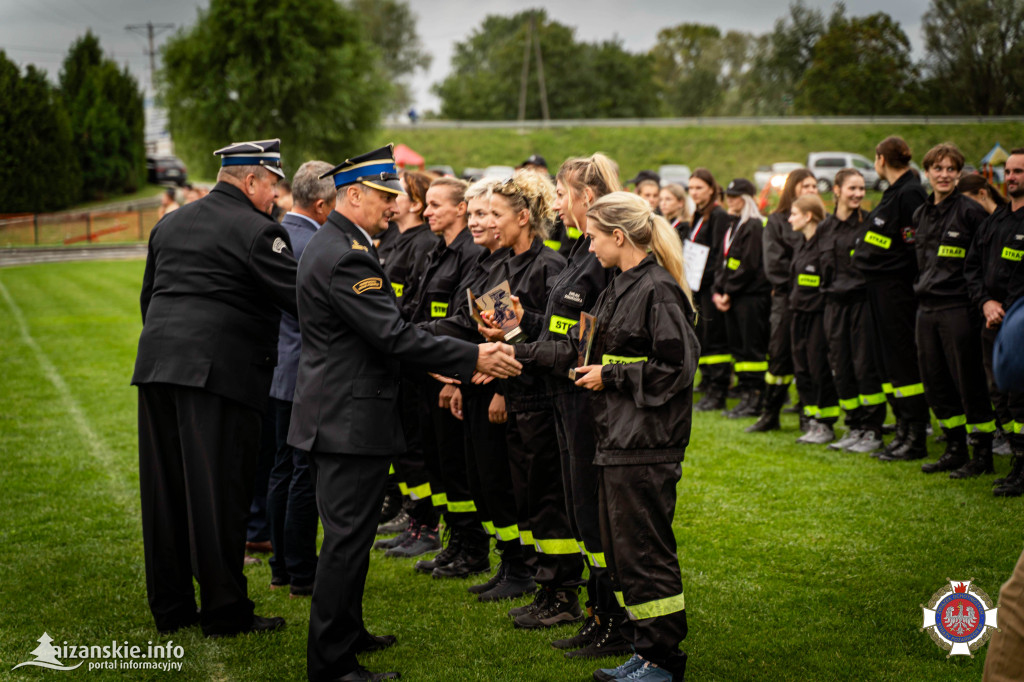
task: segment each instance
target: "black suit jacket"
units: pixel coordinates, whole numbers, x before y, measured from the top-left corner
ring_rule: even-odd
[[[286,229],[255,208],[241,191],[227,183],[218,183],[207,196],[166,215],[151,232],[141,298],[143,325],[132,384],[163,383],[200,388],[260,410],[265,408],[277,355],[277,345],[280,310],[296,313],[295,278],[297,268]]]
[[[477,345],[456,339],[433,336],[402,320],[394,293],[373,246],[353,223],[337,212],[331,213],[326,224],[312,237],[303,256],[298,275],[299,325],[303,339],[288,444],[305,451],[387,456],[405,452],[405,443],[399,415],[398,391],[401,365],[415,370],[430,371],[468,382],[472,376],[478,352]]]

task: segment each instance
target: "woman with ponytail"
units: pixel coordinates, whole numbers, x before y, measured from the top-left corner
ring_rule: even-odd
[[[590,350],[590,364],[579,368],[578,329],[572,328],[566,338],[507,348],[527,367],[550,370],[555,376],[565,376],[572,369],[576,385],[589,390],[594,416],[601,538],[613,590],[619,592],[630,626],[621,630],[635,653],[618,668],[595,671],[596,680],[629,679],[662,682],[683,680],[686,658],[678,646],[688,633],[681,577],[672,525],[677,497],[676,489],[691,429],[693,381],[701,349],[694,330],[695,315],[691,295],[684,276],[681,244],[675,231],[641,198],[627,192],[614,192],[596,200],[586,213],[590,250],[604,268],[619,271],[594,304],[596,326]]]

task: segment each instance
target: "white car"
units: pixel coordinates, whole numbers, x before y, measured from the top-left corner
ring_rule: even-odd
[[[754,174],[754,182],[759,190],[770,184],[777,191],[781,192],[789,173],[800,168],[804,168],[802,164],[794,162],[777,162],[769,166],[761,166]]]
[[[495,165],[485,167],[482,178],[502,180],[506,180],[514,175],[516,169],[512,166],[496,165]]]
[[[661,179],[661,186],[663,187],[669,184],[679,184],[686,188],[688,187],[688,183],[691,173],[691,169],[686,165],[661,165],[658,170],[658,174]]]
[[[881,178],[875,170],[873,161],[861,155],[847,152],[816,152],[808,155],[807,166],[817,178],[819,192],[824,193],[832,190],[836,173],[843,168],[854,168],[862,174],[867,188],[882,191],[888,188],[888,182]]]

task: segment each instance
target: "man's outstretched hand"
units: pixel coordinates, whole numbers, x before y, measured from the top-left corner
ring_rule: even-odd
[[[475,369],[478,373],[497,378],[507,378],[517,376],[521,373],[522,365],[513,358],[514,352],[511,346],[501,343],[485,343],[479,345],[478,357]]]

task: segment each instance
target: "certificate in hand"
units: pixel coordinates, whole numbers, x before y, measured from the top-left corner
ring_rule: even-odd
[[[491,321],[503,330],[505,341],[509,343],[519,343],[527,340],[527,335],[520,329],[519,320],[511,300],[511,293],[509,284],[506,280],[481,296],[476,301],[477,306],[480,311],[490,311],[493,316]]]
[[[683,241],[683,257],[684,273],[688,284],[693,292],[699,291],[707,263],[710,251],[710,247],[697,243],[688,239]]]

